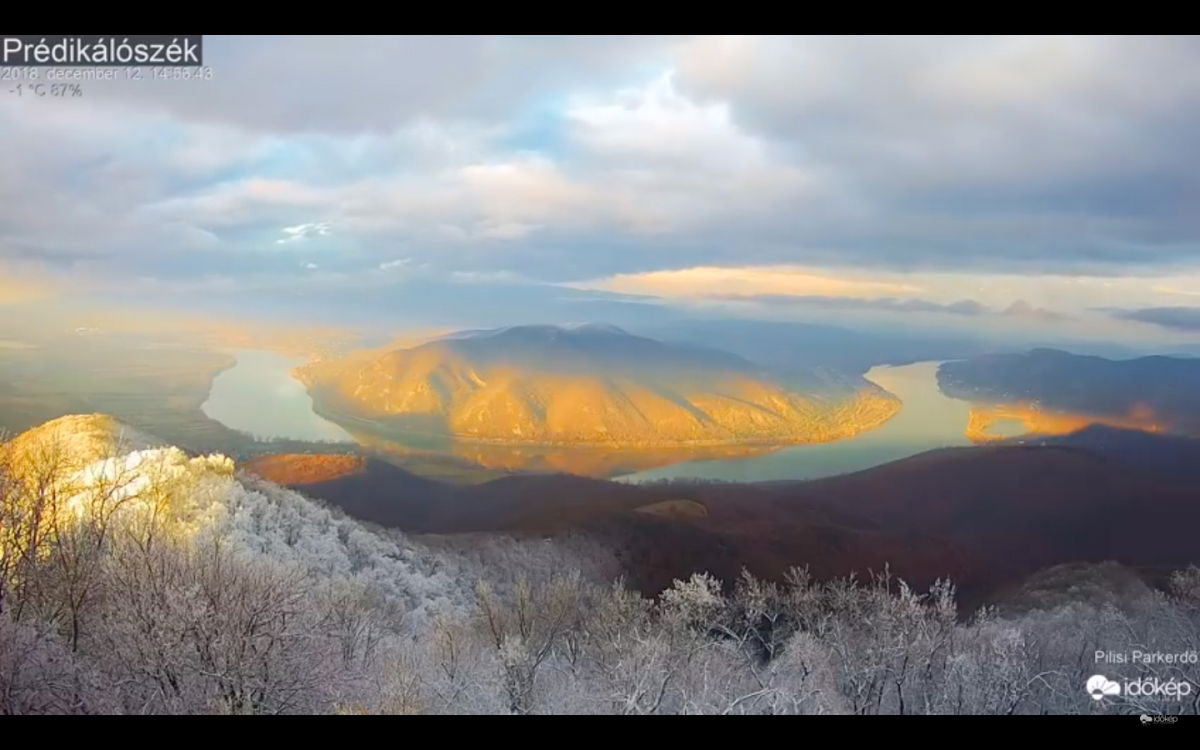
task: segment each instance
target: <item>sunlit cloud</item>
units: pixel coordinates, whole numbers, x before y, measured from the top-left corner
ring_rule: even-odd
[[[1154,292],[1166,295],[1172,295],[1192,297],[1200,297],[1200,286],[1188,289],[1184,289],[1173,285],[1161,284],[1153,287]]]
[[[892,312],[942,313],[957,316],[994,315],[1028,323],[1060,323],[1101,308],[1129,310],[1162,307],[1163,287],[1189,288],[1196,280],[1195,274],[1181,274],[1171,281],[1161,276],[1091,276],[1044,274],[1036,276],[1012,274],[933,271],[889,272],[881,269],[868,274],[858,269],[800,266],[703,266],[625,274],[566,284],[571,287],[654,298],[668,304],[753,303],[778,310],[795,307]]]
[[[626,294],[647,295],[669,298],[715,298],[735,296],[783,296],[862,297],[892,295],[916,295],[925,290],[920,286],[909,283],[830,275],[799,266],[782,265],[753,267],[723,267],[707,266],[616,275],[606,278],[572,284],[575,288],[602,290]]]

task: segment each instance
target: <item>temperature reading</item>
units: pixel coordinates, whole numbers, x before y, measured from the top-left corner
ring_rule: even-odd
[[[55,98],[75,98],[83,96],[83,89],[79,84],[67,83],[18,83],[9,92],[19,97],[30,96],[42,98],[48,97]]]

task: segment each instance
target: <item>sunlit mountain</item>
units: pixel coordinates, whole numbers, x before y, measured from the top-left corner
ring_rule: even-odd
[[[416,347],[399,349],[366,359],[359,357],[320,361],[300,368],[296,375],[308,386],[319,413],[356,429],[386,434],[411,433],[479,441],[540,444],[584,444],[617,447],[657,447],[679,445],[819,443],[849,437],[882,424],[899,409],[898,399],[861,378],[813,371],[778,374],[727,352],[682,344],[670,344],[634,335],[612,326],[584,325],[571,327],[523,326],[455,334]]]

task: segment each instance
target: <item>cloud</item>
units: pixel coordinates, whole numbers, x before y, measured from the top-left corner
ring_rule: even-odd
[[[737,126],[727,103],[695,101],[681,94],[670,71],[638,87],[625,88],[607,94],[575,97],[565,108],[566,129],[572,143],[577,146],[579,166],[591,173],[592,195],[611,205],[609,212],[621,224],[637,232],[677,232],[757,218],[790,201],[809,201],[819,189],[804,171],[772,151],[770,143]]]
[[[305,211],[325,206],[330,196],[326,189],[295,180],[259,177],[249,177],[212,184],[201,189],[181,193],[160,201],[150,203],[141,210],[144,215],[194,226],[217,230],[250,227],[269,227]],[[327,224],[302,222],[280,230],[287,236],[330,228]]]
[[[1153,286],[1153,291],[1159,294],[1175,296],[1194,297],[1200,297],[1200,287],[1188,289],[1181,288],[1173,284],[1161,284]]]
[[[1197,191],[1199,150],[1186,134],[1200,111],[1200,44],[1188,37],[896,37],[870,38],[723,37],[688,40],[677,47],[677,82],[684,95],[728,102],[737,124],[793,151],[810,169],[845,190],[843,209],[858,220],[814,227],[812,216],[797,212],[791,225],[810,241],[816,229],[825,246],[840,245],[849,256],[887,263],[890,255],[912,264],[989,268],[1021,265],[1096,270],[1097,266],[1197,258],[1198,224],[1183,197]]]
[[[849,297],[870,294],[906,294],[922,292],[921,286],[901,282],[833,275],[798,266],[725,267],[701,266],[683,269],[655,271],[631,274],[620,274],[607,278],[570,284],[575,288],[596,289],[627,294],[650,295],[671,298],[774,296],[793,296]]]
[[[1044,308],[1035,307],[1023,300],[1017,300],[1003,310],[1001,314],[1011,317],[1047,322],[1056,322],[1068,319],[1070,317],[1061,313]]]
[[[896,273],[880,271],[868,275],[857,269],[786,266],[707,266],[617,275],[564,285],[572,288],[601,290],[611,293],[642,296],[671,304],[739,303],[778,311],[805,308],[833,311],[873,311],[881,313],[934,313],[957,316],[993,316],[1031,323],[1062,323],[1074,320],[1070,314],[1012,297],[1016,292],[1035,295],[1038,299],[1071,305],[1103,297],[1134,299],[1157,286],[1156,279],[1099,279],[1046,275],[1035,280],[1020,276],[922,272]],[[964,293],[974,294],[977,298],[963,298]]]
[[[531,284],[528,279],[517,273],[505,270],[483,272],[477,271],[455,271],[450,274],[450,280],[457,283],[474,284]]]
[[[1200,307],[1159,307],[1153,308],[1122,310],[1107,310],[1110,314],[1118,319],[1135,321],[1152,324],[1164,328],[1185,331],[1200,331]]]
[[[374,36],[341,35],[275,36],[206,35],[205,62],[214,70],[211,81],[193,81],[194,86],[179,86],[177,81],[149,80],[89,86],[88,96],[131,108],[148,109],[183,120],[220,124],[269,133],[387,133],[421,118],[488,121],[509,119],[540,96],[637,68],[647,56],[657,55],[665,40],[640,36],[622,37]]]
[[[516,268],[533,294],[555,294],[563,282],[679,302],[728,296],[863,300],[879,312],[933,305],[948,313],[964,298],[1029,327],[1100,306],[1136,310],[1174,307],[1200,290],[1200,219],[1192,208],[1200,189],[1200,147],[1193,130],[1200,113],[1200,43],[1188,37],[635,37],[524,38],[520,37],[208,37],[205,41],[215,80],[188,86],[152,81],[87,84],[87,96],[36,108],[10,97],[0,99],[0,138],[10,145],[0,175],[0,263],[29,263],[97,283],[254,285],[267,278],[286,294],[293,280],[341,273],[348,291],[362,278],[391,269],[399,248],[415,268],[496,279]],[[334,232],[338,243],[322,242],[319,275],[276,247],[315,240]]]
[[[330,225],[325,222],[317,222],[313,223],[306,223],[288,227],[284,227],[281,231],[284,237],[276,240],[276,244],[285,244],[323,236],[328,236],[331,232]]]
[[[1147,137],[1146,127],[1165,135],[1160,126],[1182,123],[1200,102],[1200,77],[1192,67],[1200,57],[1200,45],[1187,37],[973,37],[834,37],[709,37],[682,42],[677,51],[678,82],[685,94],[728,101],[741,122],[788,142],[806,145],[821,161],[837,161],[857,178],[905,190],[924,189],[941,185],[1012,184],[1023,189],[1062,178],[1074,183],[1081,175],[1108,176],[1133,168],[1168,166],[1169,145]],[[1119,159],[1103,150],[1121,144]]]
[[[745,170],[747,165],[762,167],[769,162],[766,144],[738,127],[733,120],[728,102],[695,102],[678,92],[672,72],[666,72],[641,87],[618,90],[613,94],[578,96],[568,104],[565,115],[572,138],[589,152],[603,159],[619,159],[636,164],[654,163],[671,164],[693,171],[722,174]]]
[[[916,298],[902,299],[887,297],[878,298],[840,297],[813,295],[758,295],[714,294],[703,296],[703,301],[742,303],[781,310],[816,309],[831,311],[859,311],[883,313],[937,313],[958,316],[978,316],[993,313],[990,309],[976,301],[966,299],[944,304]]]

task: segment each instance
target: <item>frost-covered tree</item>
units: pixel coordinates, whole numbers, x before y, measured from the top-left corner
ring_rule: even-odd
[[[0,713],[263,713],[972,714],[1200,712],[1200,671],[1190,662],[1147,666],[1144,674],[1191,685],[1188,701],[1164,702],[1123,695],[1098,704],[1082,688],[1103,649],[1177,652],[1200,649],[1200,568],[1178,571],[1163,591],[1118,579],[1116,566],[1063,566],[1040,574],[1002,607],[960,613],[949,581],[920,592],[889,573],[818,581],[801,567],[772,582],[745,575],[729,583],[698,572],[650,598],[613,580],[618,567],[609,550],[581,535],[545,538],[486,535],[417,538],[363,524],[299,494],[238,473],[227,457],[188,455],[178,449],[82,440],[68,432],[63,439],[0,445]]]

